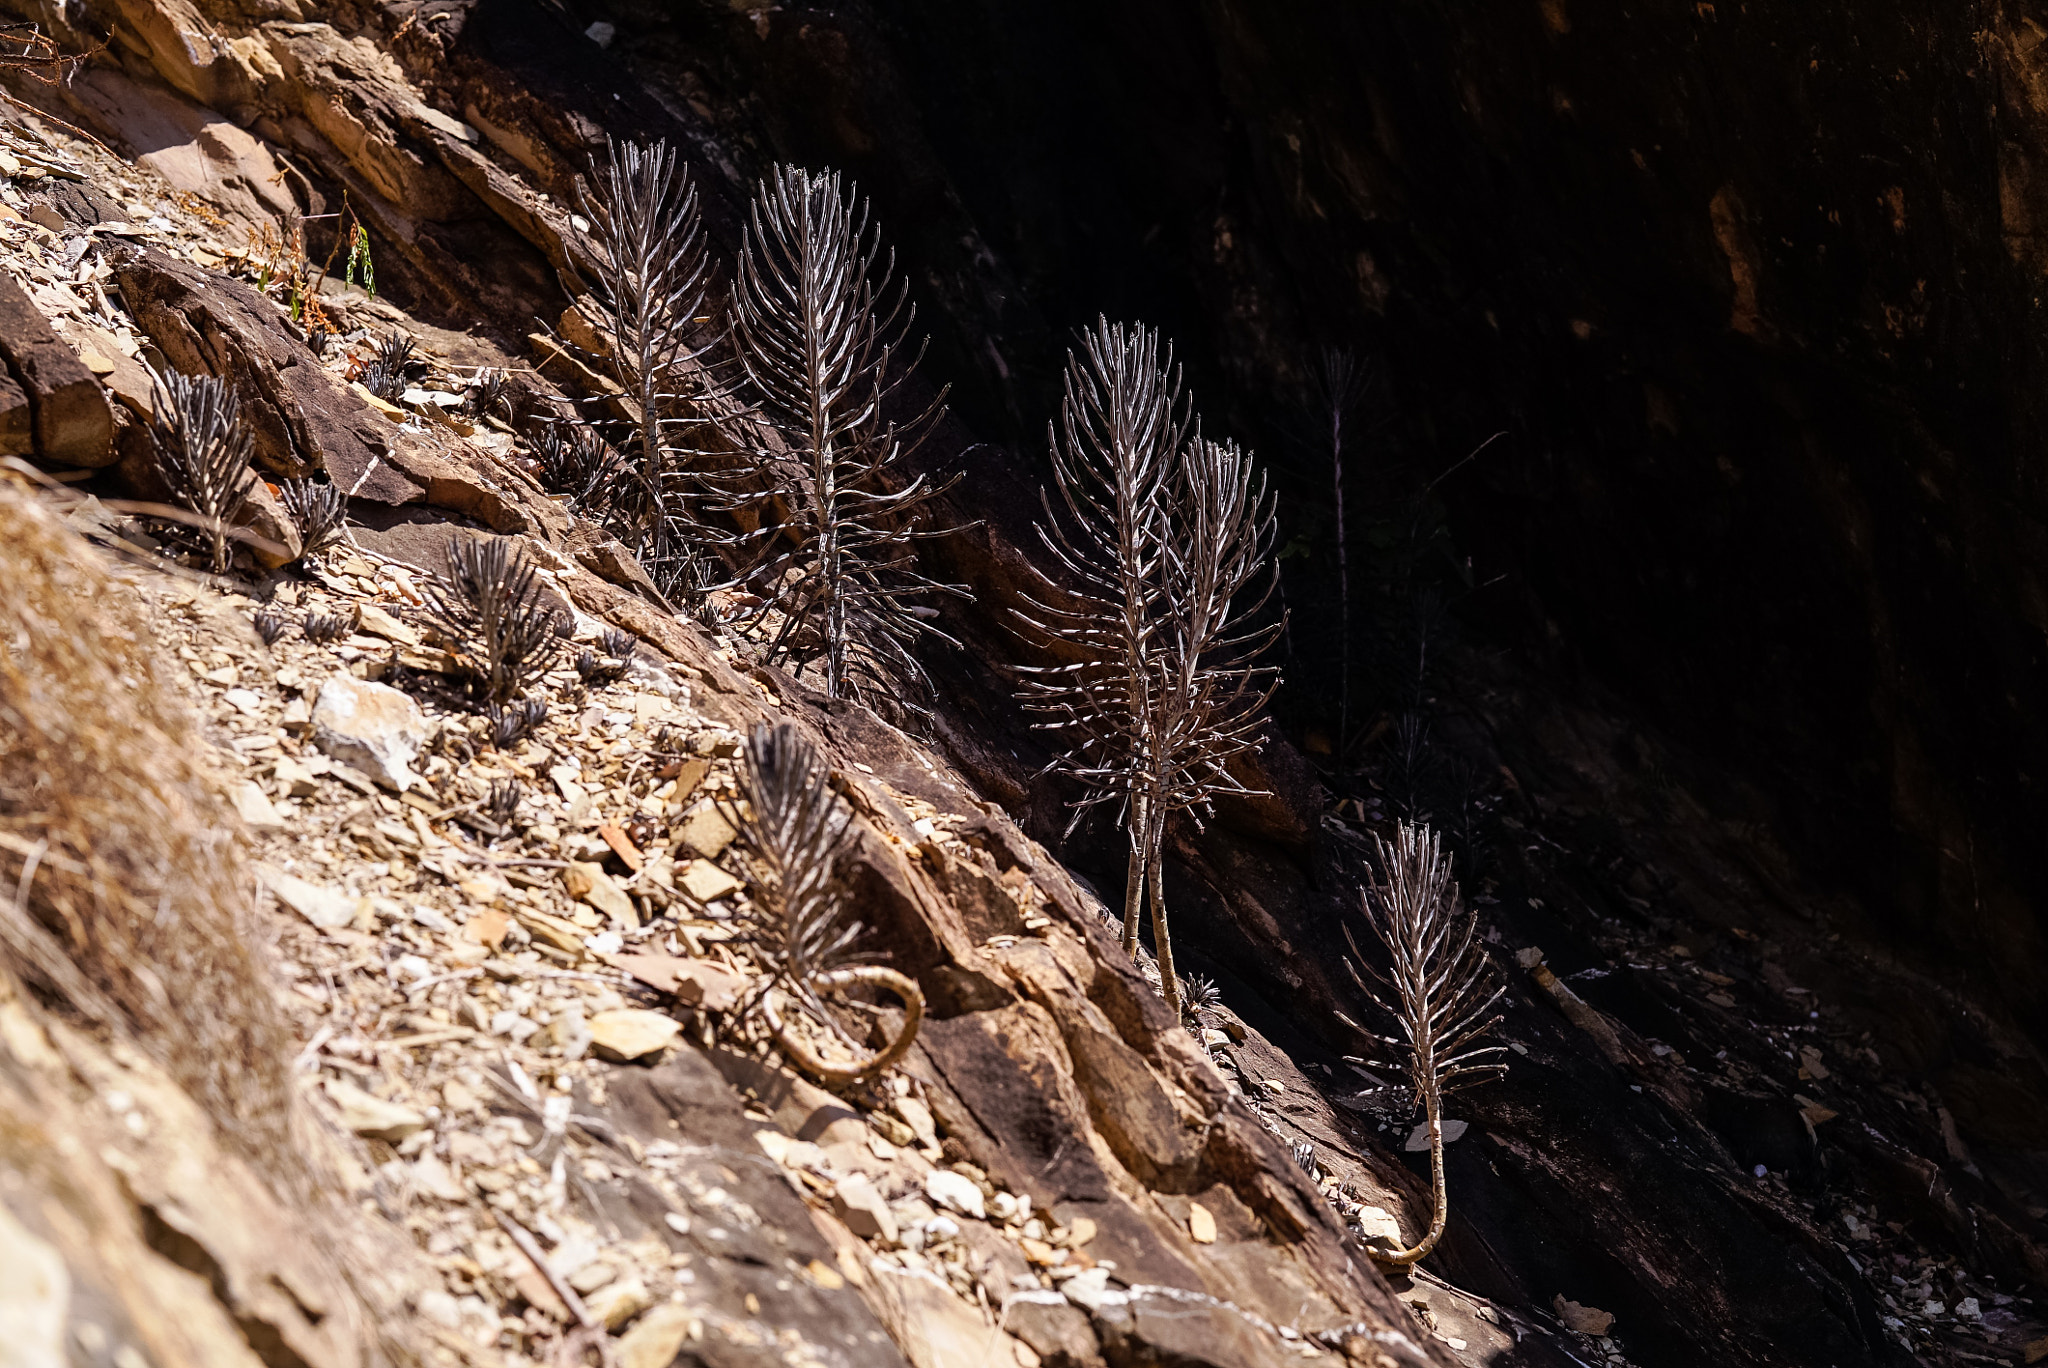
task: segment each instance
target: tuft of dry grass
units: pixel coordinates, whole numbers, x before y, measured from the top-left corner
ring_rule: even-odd
[[[66,528],[18,481],[0,474],[0,965],[54,1004],[99,1027],[125,1034],[153,1054],[237,1144],[281,1173],[293,1171],[287,1029],[276,1008],[251,918],[250,881],[232,815],[194,759],[203,745],[195,722],[182,707],[179,683],[164,676],[136,594],[118,586],[106,560]]]

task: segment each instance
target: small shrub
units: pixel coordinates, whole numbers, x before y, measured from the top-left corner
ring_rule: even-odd
[[[317,483],[309,479],[293,479],[282,486],[281,501],[301,537],[302,557],[315,556],[345,540],[346,496],[332,483]]]
[[[743,763],[747,805],[725,810],[751,860],[747,934],[771,975],[756,1001],[764,1023],[788,1058],[809,1073],[828,1080],[851,1081],[871,1075],[900,1059],[914,1040],[922,1020],[924,1000],[916,981],[892,969],[862,960],[852,948],[863,932],[837,880],[837,864],[853,841],[851,813],[831,787],[829,768],[793,725],[756,725],[745,745]],[[895,1038],[874,1054],[843,1063],[824,1060],[783,1019],[784,1002],[810,1021],[816,1035],[845,1039],[822,995],[861,986],[886,989],[904,1000],[907,1015]]]
[[[239,423],[239,400],[232,388],[213,376],[187,376],[173,372],[155,376],[155,411],[150,425],[155,438],[157,468],[175,500],[199,516],[209,546],[211,569],[219,575],[229,564],[232,523],[246,505],[258,478],[249,465],[252,437]]]
[[[426,618],[455,656],[475,695],[487,705],[505,706],[545,673],[558,650],[557,613],[541,590],[535,568],[503,538],[454,538],[448,549],[449,575],[437,577],[425,587]]]
[[[320,645],[337,641],[351,632],[354,625],[350,617],[344,615],[315,613],[307,616],[302,625],[302,630],[307,640]]]

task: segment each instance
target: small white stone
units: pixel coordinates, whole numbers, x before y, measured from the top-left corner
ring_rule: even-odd
[[[927,1197],[935,1204],[977,1219],[986,1219],[987,1211],[981,1189],[963,1175],[946,1170],[934,1170],[926,1175],[923,1186]]]

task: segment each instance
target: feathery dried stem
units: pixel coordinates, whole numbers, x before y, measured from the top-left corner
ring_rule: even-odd
[[[755,726],[744,748],[744,767],[748,806],[725,810],[751,858],[749,933],[771,974],[755,1001],[766,1025],[788,1057],[815,1076],[842,1081],[865,1077],[893,1064],[910,1048],[921,1022],[925,1000],[916,981],[890,968],[861,960],[852,948],[865,928],[853,920],[837,879],[837,863],[853,842],[852,815],[830,785],[829,769],[792,724]],[[888,989],[903,1000],[907,1015],[895,1038],[879,1051],[866,1054],[829,1013],[821,994],[857,986]],[[845,1064],[826,1060],[788,1028],[780,1004],[784,997],[820,1032],[832,1035],[857,1056]]]
[[[258,478],[248,464],[253,438],[239,423],[239,398],[229,385],[211,375],[187,376],[174,372],[154,375],[155,402],[151,425],[156,443],[157,468],[175,499],[206,521],[213,573],[225,572],[229,559],[230,528],[254,490]]]
[[[1506,1072],[1505,1048],[1476,1045],[1502,1018],[1491,1010],[1505,992],[1476,936],[1476,914],[1464,910],[1438,835],[1428,827],[1400,823],[1392,846],[1375,837],[1382,871],[1372,875],[1363,901],[1368,922],[1392,961],[1385,975],[1366,964],[1350,925],[1343,930],[1352,954],[1344,962],[1356,986],[1401,1026],[1410,1054],[1410,1081],[1426,1115],[1431,1141],[1434,1216],[1426,1235],[1412,1248],[1373,1252],[1375,1260],[1395,1266],[1411,1265],[1429,1254],[1442,1235],[1448,1214],[1443,1159],[1443,1096],[1452,1090],[1499,1078]],[[1391,1044],[1404,1043],[1391,1037],[1375,1037]],[[1391,1004],[1380,992],[1391,989]]]
[[[331,482],[317,483],[309,479],[294,479],[284,482],[281,493],[281,502],[300,534],[303,557],[311,557],[344,540],[346,521],[346,497],[342,490]]]
[[[899,486],[896,469],[923,440],[942,411],[944,391],[923,412],[901,425],[884,416],[889,399],[918,361],[898,354],[915,309],[905,315],[907,281],[892,287],[893,255],[882,263],[880,234],[851,186],[843,192],[839,176],[780,164],[756,188],[732,296],[733,338],[741,365],[784,449],[755,444],[756,469],[781,506],[780,521],[765,521],[757,580],[766,586],[764,609],[783,618],[767,659],[824,654],[827,695],[903,702],[906,689],[922,692],[927,680],[911,649],[925,635],[953,641],[934,624],[935,610],[912,601],[938,592],[968,598],[966,587],[938,582],[918,570],[915,543],[959,530],[929,525],[930,505],[953,484],[919,475]]]
[[[1278,636],[1281,623],[1255,624],[1275,580],[1248,605],[1237,601],[1270,566],[1275,523],[1272,498],[1238,446],[1188,435],[1189,417],[1169,355],[1162,367],[1155,332],[1110,325],[1105,318],[1084,337],[1084,358],[1070,354],[1061,422],[1051,435],[1059,511],[1045,494],[1040,536],[1068,581],[1063,585],[1041,570],[1019,619],[1063,660],[1022,670],[1019,694],[1024,707],[1049,719],[1035,725],[1064,733],[1068,748],[1049,767],[1080,779],[1087,789],[1075,812],[1112,800],[1119,805],[1131,836],[1122,943],[1135,956],[1139,909],[1149,888],[1162,995],[1176,1015],[1181,1010],[1163,887],[1164,824],[1174,812],[1207,813],[1216,794],[1251,792],[1228,772],[1230,762],[1258,745],[1262,714],[1278,675],[1252,663]]]
[[[697,194],[686,165],[664,140],[648,146],[608,141],[608,163],[595,174],[595,187],[579,196],[596,262],[593,294],[614,343],[613,354],[624,386],[635,405],[641,475],[650,488],[659,488],[668,470],[670,445],[666,415],[676,368],[696,355],[688,340],[703,309],[708,272]]]
[[[1058,511],[1043,489],[1039,535],[1066,583],[1032,566],[1037,584],[1025,592],[1027,608],[1016,613],[1025,629],[1060,656],[1059,664],[1022,667],[1018,692],[1022,707],[1045,718],[1034,726],[1059,732],[1067,747],[1050,768],[1079,780],[1087,791],[1075,808],[1068,831],[1094,806],[1115,802],[1126,820],[1130,844],[1123,922],[1125,952],[1136,954],[1138,917],[1151,855],[1156,812],[1148,800],[1158,623],[1163,611],[1168,488],[1175,456],[1189,429],[1188,407],[1169,348],[1162,362],[1156,331],[1099,320],[1083,337],[1082,354],[1069,353],[1060,418],[1049,430]]]
[[[1278,684],[1278,671],[1253,663],[1278,638],[1284,620],[1257,623],[1278,576],[1271,555],[1276,526],[1273,501],[1247,455],[1233,443],[1216,443],[1197,434],[1180,452],[1170,487],[1169,534],[1164,547],[1164,620],[1157,636],[1160,685],[1154,690],[1150,748],[1153,767],[1148,802],[1155,813],[1147,877],[1162,986],[1176,985],[1163,883],[1163,827],[1168,815],[1185,811],[1200,826],[1216,795],[1254,793],[1230,773],[1230,763],[1260,745],[1265,708]],[[1175,992],[1167,990],[1168,1008],[1180,1010]],[[1251,592],[1263,574],[1264,591]]]
[[[456,655],[484,702],[502,707],[546,672],[560,644],[556,629],[558,616],[541,589],[533,566],[503,538],[454,537],[448,547],[449,576],[436,578],[425,586],[426,617]]]

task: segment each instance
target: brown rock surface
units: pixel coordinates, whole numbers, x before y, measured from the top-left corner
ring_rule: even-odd
[[[11,278],[0,277],[0,353],[30,405],[34,450],[45,462],[84,467],[104,466],[114,460],[112,418],[103,388],[72,348],[60,339],[42,314]]]

